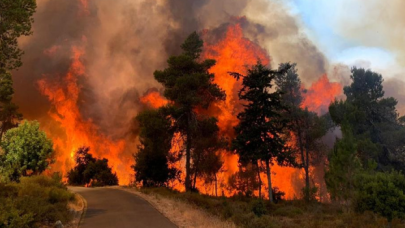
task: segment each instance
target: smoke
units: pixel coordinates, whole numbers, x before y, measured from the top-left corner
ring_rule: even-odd
[[[298,20],[288,13],[289,9],[278,1],[255,0],[255,4],[251,4],[246,8],[245,13],[250,22],[255,24],[254,28],[248,29],[249,33],[248,37],[254,40],[261,46],[265,48],[271,56],[273,61],[273,67],[277,67],[278,63],[289,62],[297,63],[298,71],[304,84],[308,86],[326,73],[329,67],[328,61],[325,57],[318,49],[305,35],[301,28]]]
[[[405,86],[405,82],[399,79],[393,78],[392,79],[386,80],[383,85],[384,87],[385,93],[385,97],[393,97],[398,100],[398,102],[397,109],[400,114],[401,115],[405,115],[405,92],[404,90]]]
[[[35,35],[21,40],[21,45],[25,52],[23,67],[15,73],[16,103],[20,105],[21,110],[27,118],[44,119],[51,107],[47,101],[38,91],[36,83],[39,79],[48,78],[58,81],[67,72],[70,62],[71,46],[83,46],[86,52],[82,58],[86,68],[86,78],[81,79],[80,110],[84,117],[96,123],[105,134],[118,138],[122,137],[128,133],[128,124],[140,109],[139,96],[152,87],[161,88],[153,78],[153,71],[164,67],[168,56],[179,52],[179,45],[190,32],[206,29],[214,30],[219,34],[223,32],[232,18],[247,15],[243,27],[245,35],[266,49],[271,55],[274,68],[279,63],[288,61],[297,62],[304,83],[311,83],[327,71],[327,61],[312,43],[302,34],[296,21],[280,3],[261,0],[249,1],[245,0],[236,2],[231,0],[217,1],[206,0],[202,1],[183,1],[179,0],[159,1],[136,1],[124,0],[113,2],[105,0],[98,1],[70,0],[39,0],[33,30]]]

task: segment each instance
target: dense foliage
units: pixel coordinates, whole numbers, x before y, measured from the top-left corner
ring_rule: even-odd
[[[383,79],[381,75],[368,70],[353,68],[351,77],[352,81],[351,85],[345,87],[344,92],[347,98],[345,101],[336,101],[330,105],[330,114],[334,122],[340,127],[344,122],[350,125],[353,135],[357,142],[357,153],[364,165],[370,160],[377,162],[378,166],[378,170],[386,171],[392,168],[400,170],[404,170],[405,164],[404,154],[405,142],[405,127],[400,123],[396,109],[397,101],[392,97],[384,97],[384,92],[382,83]]]
[[[266,165],[266,171],[268,183],[269,200],[273,202],[270,167],[275,159],[280,165],[289,164],[295,164],[294,159],[291,155],[290,151],[282,135],[286,126],[286,122],[281,117],[281,113],[284,108],[281,101],[281,94],[279,91],[271,92],[276,77],[283,72],[272,70],[266,67],[259,62],[259,63],[248,70],[248,74],[245,76],[235,73],[231,74],[238,79],[242,76],[242,88],[239,93],[240,100],[246,102],[244,111],[238,114],[239,124],[235,127],[236,137],[232,142],[232,148],[239,156],[240,162],[245,164],[250,162],[258,166],[259,190],[259,196],[261,191],[261,184],[259,167],[259,163],[263,161]]]
[[[324,117],[320,117],[315,113],[310,111],[306,108],[302,107],[303,95],[304,94],[303,87],[296,68],[296,64],[281,64],[279,70],[284,72],[276,78],[277,91],[281,94],[281,103],[284,108],[282,115],[286,124],[284,134],[289,137],[289,141],[294,143],[296,146],[291,148],[299,167],[303,168],[305,173],[305,186],[303,190],[305,200],[309,201],[311,197],[311,193],[315,190],[315,186],[310,186],[310,174],[309,170],[310,166],[318,165],[321,161],[325,159],[325,147],[320,139],[328,132],[327,122]]]
[[[76,155],[76,165],[73,169],[69,171],[67,175],[69,184],[74,185],[101,186],[118,185],[118,179],[116,174],[112,172],[111,168],[108,165],[108,160],[104,158],[102,159],[96,159],[89,153],[90,149],[89,147],[82,147],[77,150]]]
[[[20,183],[12,183],[4,184],[0,183],[0,228],[34,228],[43,227],[43,225],[52,225],[59,220],[66,224],[70,220],[72,215],[70,213],[67,209],[68,203],[74,200],[74,194],[70,193],[67,189],[61,182],[61,176],[56,174],[51,178],[43,176],[25,177],[21,178]]]
[[[12,97],[14,93],[12,77],[10,71],[19,68],[22,64],[21,59],[23,52],[18,46],[18,38],[21,36],[27,36],[31,34],[31,26],[33,22],[33,15],[36,9],[36,0],[2,0],[0,3],[0,60],[0,120],[1,124],[0,129],[0,138],[9,129],[16,126],[17,121],[21,120],[22,116],[18,111],[18,107],[12,102]]]
[[[359,175],[356,183],[357,193],[355,200],[355,209],[359,212],[372,211],[385,217],[391,222],[394,218],[404,219],[405,215],[405,176],[401,173],[394,171],[389,173],[384,173],[380,172],[374,173],[363,173]]]
[[[391,97],[384,97],[383,80],[381,75],[368,70],[353,68],[351,77],[352,83],[343,89],[347,99],[333,102],[329,108],[332,119],[342,129],[343,138],[337,141],[329,159],[329,168],[325,177],[327,185],[333,199],[351,206],[358,212],[372,211],[386,217],[390,222],[395,218],[403,218],[405,209],[404,198],[404,175],[400,172],[395,171],[387,172],[393,169],[404,170],[405,164],[404,156],[405,130],[403,123],[396,110],[397,101]]]
[[[213,82],[214,78],[213,74],[209,72],[210,68],[215,65],[215,60],[209,59],[199,61],[202,50],[203,42],[195,31],[187,38],[181,46],[183,53],[177,56],[171,56],[167,61],[168,65],[167,69],[155,71],[154,74],[155,79],[165,87],[164,96],[173,103],[170,115],[174,120],[175,130],[185,136],[186,168],[185,188],[188,191],[192,189],[191,174],[191,161],[193,145],[193,134],[198,131],[197,119],[199,118],[195,110],[198,108],[203,109],[207,109],[213,102],[225,99],[225,93],[220,89],[218,85]]]
[[[18,127],[8,130],[1,141],[2,152],[0,152],[0,166],[1,180],[6,181],[17,181],[22,176],[27,176],[40,174],[47,169],[49,165],[53,162],[52,158],[54,153],[52,141],[47,137],[45,133],[39,129],[39,123],[35,121],[31,122],[25,121],[18,126]]]
[[[167,109],[163,109],[156,110],[147,110],[142,112],[137,115],[136,120],[139,125],[139,131],[140,142],[139,151],[134,155],[135,159],[135,165],[133,166],[135,173],[135,180],[146,187],[155,186],[164,186],[172,179],[176,178],[178,171],[174,168],[169,168],[170,159],[169,155],[169,151],[171,147],[171,142],[173,135],[173,127],[172,129],[170,118],[165,113]]]
[[[342,203],[348,205],[353,198],[355,193],[355,180],[357,175],[361,168],[361,163],[358,157],[356,149],[356,143],[353,135],[349,126],[346,124],[342,126],[343,138],[338,140],[335,144],[333,149],[329,156],[329,168],[325,175],[325,180],[329,190],[332,199]]]

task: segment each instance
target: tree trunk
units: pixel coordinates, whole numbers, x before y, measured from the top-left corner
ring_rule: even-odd
[[[298,137],[299,147],[301,158],[301,162],[305,172],[305,184],[304,195],[304,199],[307,201],[309,201],[309,183],[308,164],[308,153],[307,149],[306,152],[304,149],[302,135],[301,129],[298,126],[297,134],[298,132]],[[307,157],[305,159],[305,153]]]
[[[200,163],[200,159],[201,159],[199,155],[197,161],[194,162],[193,166],[195,167],[194,170],[193,186],[193,189],[196,189],[196,184],[198,173],[198,164]]]
[[[273,202],[272,185],[271,180],[271,174],[270,163],[269,159],[266,159],[266,169],[268,185],[269,200],[272,204]]]
[[[309,171],[309,155],[308,148],[306,148],[306,161],[304,166],[306,182],[306,188],[307,194],[306,198],[308,198],[305,200],[309,201],[310,199],[310,188]]]
[[[215,174],[215,193],[216,197],[218,197],[217,186],[217,174]]]
[[[257,171],[259,182],[259,199],[261,199],[261,192],[262,182],[260,174],[260,170],[259,161],[257,163]]]
[[[191,190],[191,186],[190,169],[191,163],[190,165],[191,155],[191,147],[192,143],[191,130],[191,117],[189,113],[187,116],[187,121],[186,140],[187,138],[186,147],[186,171],[185,184],[185,188],[187,192]]]

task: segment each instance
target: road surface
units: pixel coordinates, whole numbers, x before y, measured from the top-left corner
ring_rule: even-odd
[[[68,187],[71,191],[78,193],[86,199],[87,203],[87,209],[84,218],[81,223],[80,228],[162,228],[176,228],[176,226],[172,223],[158,211],[153,206],[143,199],[129,192],[113,188],[95,188],[73,187]]]

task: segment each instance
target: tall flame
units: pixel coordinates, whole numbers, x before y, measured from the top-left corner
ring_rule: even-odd
[[[86,77],[86,72],[85,67],[81,60],[85,53],[83,48],[77,47],[73,47],[71,64],[68,72],[62,81],[53,81],[42,79],[38,81],[38,85],[42,94],[47,96],[53,107],[49,112],[50,117],[54,120],[59,123],[62,130],[62,134],[55,134],[55,132],[50,132],[51,137],[53,138],[57,161],[53,166],[54,171],[60,171],[65,174],[74,164],[74,153],[79,147],[88,146],[91,148],[90,153],[99,158],[107,158],[113,170],[118,176],[120,184],[129,184],[132,171],[130,165],[133,159],[124,154],[124,150],[125,144],[124,140],[114,141],[99,132],[98,127],[89,119],[84,119],[81,114],[78,105],[81,88],[78,83],[79,77]],[[49,132],[51,129],[44,129]]]
[[[236,115],[243,110],[242,104],[238,97],[238,92],[241,88],[241,82],[229,75],[229,71],[247,74],[247,67],[254,65],[259,61],[265,65],[270,64],[270,59],[266,51],[248,39],[244,37],[242,28],[237,18],[233,24],[229,25],[223,38],[212,44],[205,43],[202,59],[215,59],[217,64],[209,70],[215,75],[214,82],[218,84],[226,93],[226,101],[214,104],[206,113],[215,116],[218,120],[218,124],[221,133],[230,139],[234,137],[234,128],[239,122]],[[325,75],[312,85],[304,95],[303,107],[307,107],[310,110],[320,113],[324,111],[335,97],[341,94],[342,89],[340,84],[330,82],[326,75]],[[304,176],[302,170],[296,168],[286,167],[282,167],[274,164],[271,171],[272,175],[273,187],[277,187],[284,192],[287,199],[292,199],[300,195],[303,185],[303,181]],[[218,179],[221,192],[226,195],[231,195],[235,192],[228,188],[227,182],[229,177],[238,171],[238,156],[230,153],[223,153],[224,166],[223,171],[218,174]],[[158,92],[151,92],[141,98],[142,103],[147,104],[152,107],[156,108],[168,103],[165,99],[161,97]],[[201,192],[208,194],[213,194],[213,187],[206,184],[201,181],[197,181],[197,186]],[[205,31],[203,38],[207,37],[210,31]],[[175,186],[179,190],[184,190],[183,186]],[[264,173],[261,180],[265,180]],[[177,150],[172,148],[172,152]],[[311,167],[311,171],[315,169]],[[182,167],[178,165],[175,167]]]
[[[326,113],[328,110],[330,103],[338,96],[342,94],[342,84],[335,82],[330,82],[326,74],[325,73],[318,81],[314,82],[308,90],[304,94],[304,98],[302,103],[302,107],[307,108],[311,111],[316,112],[319,114]]]

